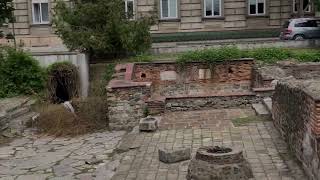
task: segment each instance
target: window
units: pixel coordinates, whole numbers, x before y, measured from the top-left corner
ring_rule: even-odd
[[[160,0],[161,19],[173,19],[178,18],[177,7],[177,0]]]
[[[48,24],[49,22],[49,7],[48,0],[33,0],[32,3],[32,11],[33,23],[36,24]]]
[[[311,12],[311,6],[309,2],[311,1],[309,0],[303,0],[303,8],[305,12]],[[298,4],[299,0],[293,0],[293,12],[298,12]]]
[[[204,17],[208,17],[221,16],[221,0],[204,0]]]
[[[294,25],[296,27],[318,27],[316,20],[307,20],[309,21],[299,22]]]
[[[135,14],[134,1],[135,0],[125,0],[125,12],[127,16],[128,19],[134,19]]]
[[[265,0],[249,0],[249,6],[248,10],[249,15],[264,15],[265,13]]]

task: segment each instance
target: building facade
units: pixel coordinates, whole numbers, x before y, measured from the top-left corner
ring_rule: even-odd
[[[297,13],[297,7],[296,0],[124,0],[125,11],[132,16],[129,18],[134,19],[157,14],[157,23],[150,28],[152,33],[164,33],[214,31],[227,31],[242,30],[265,29],[279,29],[285,20],[295,16]],[[54,29],[51,25],[52,15],[52,9],[55,5],[54,0],[14,0],[16,9],[14,13],[16,17],[15,32],[18,43],[27,46],[53,46],[62,44],[61,40],[54,34]],[[305,14],[308,16],[315,16],[315,9],[313,4],[307,5],[309,0],[305,0]],[[9,24],[5,31],[12,32],[12,25]],[[5,43],[3,39],[0,42]]]

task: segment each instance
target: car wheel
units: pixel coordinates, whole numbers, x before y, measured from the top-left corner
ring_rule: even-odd
[[[302,35],[296,35],[295,37],[294,35],[294,40],[304,40],[306,38]]]

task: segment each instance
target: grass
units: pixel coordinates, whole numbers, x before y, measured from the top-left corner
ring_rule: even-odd
[[[231,120],[234,125],[234,126],[238,127],[240,126],[244,126],[250,123],[256,123],[260,122],[269,121],[269,119],[268,118],[264,118],[257,116],[250,116],[246,117],[236,118]]]
[[[119,63],[138,62],[144,62],[161,61],[166,61],[168,60],[173,61],[177,59],[179,54],[177,53],[168,53],[164,54],[159,54],[155,55],[151,54],[143,54],[128,58],[126,58],[118,60]]]

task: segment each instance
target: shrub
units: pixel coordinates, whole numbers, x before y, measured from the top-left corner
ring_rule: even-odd
[[[105,71],[104,78],[106,80],[106,84],[111,80],[113,75],[115,71],[115,64],[113,63],[109,63],[111,64],[107,64]]]
[[[3,48],[0,52],[0,98],[16,96],[17,95],[26,95],[36,93],[42,91],[45,85],[45,75],[44,70],[40,67],[38,62],[32,57],[21,50],[17,50],[10,48]]]
[[[304,51],[293,52],[293,58],[301,62],[320,62],[320,52],[318,51],[302,50]]]
[[[285,49],[281,48],[276,48],[272,47],[274,48],[260,48],[254,49],[248,52],[248,56],[267,63],[274,63],[274,62],[287,59],[291,57],[291,53],[290,50]]]
[[[244,55],[243,54],[238,48],[234,47],[223,47],[219,48],[215,48],[202,50],[195,51],[191,51],[183,54],[179,56],[177,62],[181,64],[188,62],[197,61],[211,63],[223,61],[230,59],[235,59],[240,58]]]
[[[76,66],[68,62],[58,62],[49,66],[47,70],[48,76],[48,93],[50,101],[56,103],[60,103],[71,99],[74,97],[78,96],[79,92],[79,83],[80,85],[79,79],[78,70]]]
[[[272,47],[270,48],[260,48],[248,50],[240,50],[235,47],[221,47],[223,48],[210,49],[200,50],[187,52],[180,55],[177,60],[177,63],[182,64],[193,61],[200,62],[211,63],[228,60],[242,58],[253,58],[261,62],[266,63],[275,63],[275,62],[289,59],[293,59],[302,62],[320,62],[320,52],[316,50],[304,50],[288,49]]]

